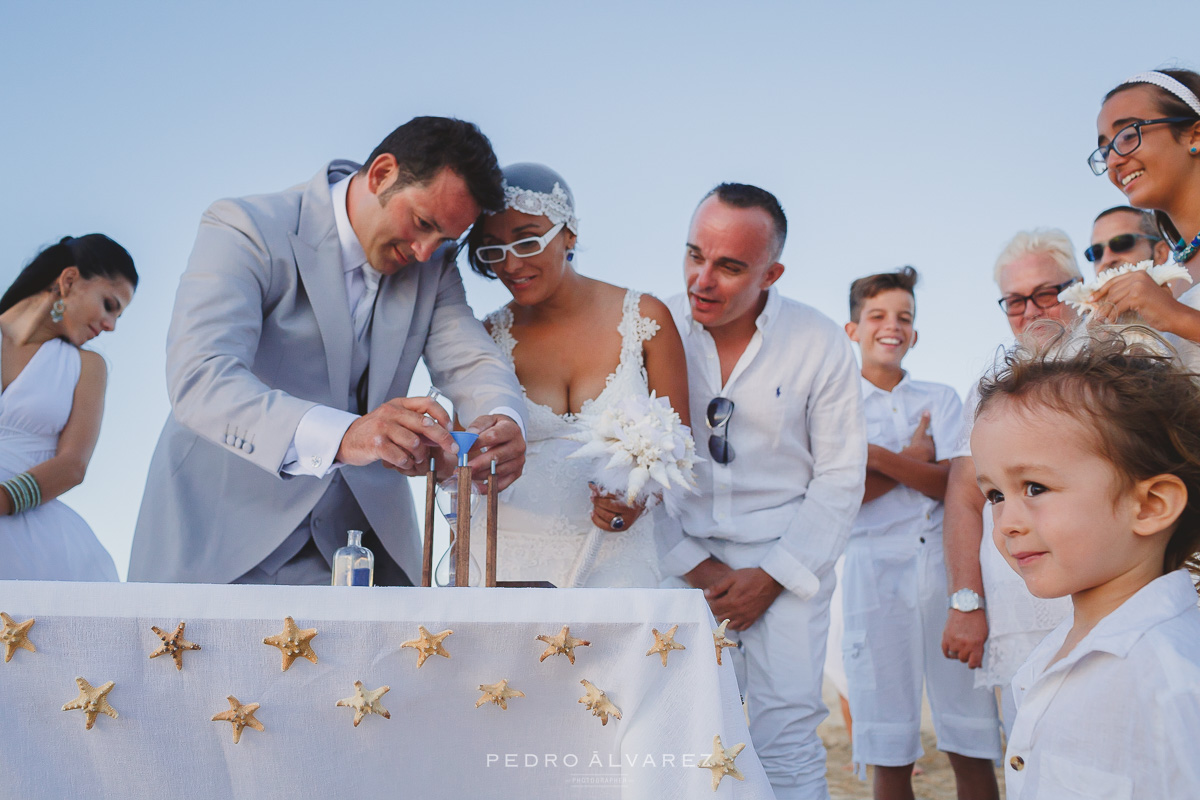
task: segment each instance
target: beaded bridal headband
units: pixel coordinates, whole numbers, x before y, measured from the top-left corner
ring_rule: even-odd
[[[1176,79],[1164,73],[1156,71],[1149,71],[1136,74],[1126,80],[1122,84],[1146,83],[1156,86],[1170,93],[1188,105],[1196,115],[1200,117],[1200,98],[1185,85]]]
[[[544,165],[533,163],[518,163],[503,168],[504,180],[505,206],[530,215],[543,215],[556,224],[563,224],[573,233],[578,234],[578,220],[574,213],[573,196],[564,179],[557,173]]]

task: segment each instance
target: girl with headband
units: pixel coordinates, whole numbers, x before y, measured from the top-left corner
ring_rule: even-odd
[[[1200,73],[1181,69],[1167,69],[1136,74],[1106,94],[1097,122],[1098,146],[1088,159],[1095,175],[1107,174],[1111,182],[1124,193],[1133,207],[1154,210],[1162,235],[1171,247],[1174,260],[1188,270],[1193,280],[1192,288],[1176,299],[1142,272],[1129,273],[1107,282],[1092,297],[1100,319],[1116,320],[1125,311],[1136,311],[1147,324],[1167,334],[1167,340],[1179,350],[1192,369],[1200,369],[1200,285]]]

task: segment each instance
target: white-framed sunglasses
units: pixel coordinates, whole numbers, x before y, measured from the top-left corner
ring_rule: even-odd
[[[479,262],[490,264],[502,262],[508,252],[519,258],[527,258],[540,254],[563,228],[566,223],[558,223],[543,235],[527,238],[508,244],[481,246],[476,249],[474,255]]]

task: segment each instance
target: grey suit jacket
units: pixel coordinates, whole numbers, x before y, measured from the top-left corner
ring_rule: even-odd
[[[351,382],[352,328],[329,186],[359,167],[348,161],[334,161],[307,183],[279,193],[215,202],[203,215],[192,254],[180,282],[167,341],[167,382],[172,407],[151,462],[134,538],[129,578],[136,581],[230,582],[260,563],[298,526],[328,488],[333,472],[322,478],[281,476],[280,469],[301,417],[316,404],[346,409]],[[412,264],[382,280],[376,302],[370,347],[369,408],[407,394],[414,367],[423,354],[435,384],[453,399],[461,419],[468,420],[501,406],[523,409],[521,387],[469,306],[451,247],[443,247],[426,263]],[[420,538],[411,496],[404,477],[377,464],[341,468],[346,482],[390,556],[410,575],[420,574]]]

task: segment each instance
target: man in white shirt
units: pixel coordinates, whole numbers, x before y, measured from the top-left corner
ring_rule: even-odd
[[[483,210],[502,208],[501,174],[489,142],[473,124],[451,119],[421,116],[394,130],[362,165],[334,160],[307,183],[283,192],[217,202],[206,212],[178,292],[167,344],[167,371],[172,410],[153,456],[133,544],[130,580],[314,584],[329,583],[331,557],[352,528],[366,531],[363,541],[376,555],[376,583],[405,585],[420,567],[420,540],[410,492],[396,474],[422,475],[433,454],[455,451],[446,412],[431,399],[406,397],[415,365],[423,355],[435,384],[455,401],[459,417],[481,436],[471,464],[481,477],[495,458],[502,488],[519,476],[524,460],[521,386],[468,306],[455,262],[455,242]]]
[[[703,199],[692,218],[683,267],[687,292],[669,301],[687,353],[692,418],[709,422],[707,431],[695,424],[698,450],[709,457],[696,468],[702,496],[684,507],[682,535],[660,543],[662,571],[704,591],[716,619],[728,618],[741,643],[733,659],[747,704],[752,740],[778,798],[785,800],[827,798],[825,751],[815,729],[828,712],[820,696],[834,562],[841,553],[863,493],[866,447],[856,364],[848,341],[833,321],[810,307],[782,297],[773,286],[785,269],[779,261],[786,235],[786,219],[774,195],[744,184],[722,184]]]

